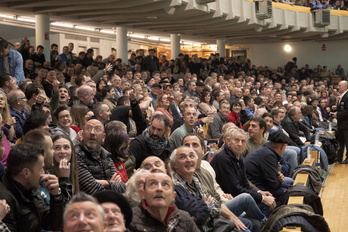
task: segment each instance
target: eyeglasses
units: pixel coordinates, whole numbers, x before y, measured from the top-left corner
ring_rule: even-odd
[[[18,98],[15,100],[24,100],[28,98],[25,97],[20,97],[22,98]]]
[[[92,132],[93,128],[95,132],[99,133],[103,132],[103,128],[99,126],[91,127],[93,126],[85,126],[84,131],[89,132],[87,133]]]
[[[68,114],[64,115],[61,115],[57,117],[60,119],[68,118],[72,117]]]

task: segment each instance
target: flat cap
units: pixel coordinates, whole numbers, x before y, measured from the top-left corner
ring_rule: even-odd
[[[270,135],[270,141],[275,143],[288,144],[292,144],[292,142],[288,136],[281,132],[276,132],[271,134]]]
[[[110,203],[110,202],[115,204],[120,208],[123,215],[124,215],[126,228],[128,228],[132,220],[133,214],[131,207],[126,198],[121,194],[115,191],[111,190],[104,190],[106,191],[101,191],[94,194],[94,196],[98,201],[101,204],[106,202]]]

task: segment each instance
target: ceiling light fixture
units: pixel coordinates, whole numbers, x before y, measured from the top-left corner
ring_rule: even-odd
[[[146,38],[149,40],[153,40],[158,41],[160,39],[157,37],[150,36]]]
[[[171,40],[169,39],[160,38],[159,40],[162,42],[171,42]]]
[[[74,28],[74,25],[70,24],[68,24],[57,22],[52,22],[51,25],[57,26],[70,28]]]
[[[15,16],[12,15],[0,14],[0,17],[11,19],[15,19]]]
[[[17,20],[27,22],[35,23],[37,21],[35,19],[31,18],[17,17]]]
[[[99,31],[102,33],[111,34],[115,34],[115,32],[113,31],[107,30],[103,30],[103,29]]]
[[[131,34],[128,36],[135,38],[145,39],[145,36],[133,34]]]
[[[284,47],[284,51],[288,53],[290,53],[292,51],[292,47],[288,44],[287,43]]]
[[[90,31],[94,31],[96,29],[89,27],[79,26],[75,26],[76,29],[86,30]]]

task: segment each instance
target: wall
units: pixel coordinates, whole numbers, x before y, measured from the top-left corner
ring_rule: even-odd
[[[320,64],[322,66],[326,65],[333,73],[339,63],[347,72],[348,68],[348,55],[344,48],[348,47],[348,42],[329,42],[325,43],[326,47],[326,51],[322,51],[322,47],[323,43],[311,42],[294,42],[292,43],[282,43],[262,44],[258,44],[250,45],[251,51],[248,55],[248,59],[249,57],[254,65],[261,66],[267,65],[271,68],[276,68],[279,66],[283,67],[286,63],[294,57],[297,57],[297,61],[298,67],[302,67],[306,64],[313,68]],[[292,46],[292,52],[288,53],[283,50],[284,44],[288,44]]]

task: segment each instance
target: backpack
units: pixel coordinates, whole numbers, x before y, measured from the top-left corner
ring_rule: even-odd
[[[262,228],[260,232],[278,232],[283,230],[283,227],[297,226],[301,227],[301,231],[306,232],[330,232],[330,228],[324,218],[320,215],[314,213],[312,208],[308,205],[302,204],[292,204],[290,205],[285,205],[281,206],[274,210]]]
[[[323,215],[323,209],[320,197],[313,191],[307,187],[305,186],[298,185],[294,185],[294,186],[289,187],[285,193],[282,196],[280,200],[280,204],[285,206],[288,202],[288,201],[291,196],[303,196],[304,198],[303,203],[311,206],[312,209],[316,214]]]
[[[308,187],[312,190],[318,195],[320,192],[322,185],[323,179],[320,175],[318,171],[313,167],[308,165],[304,165],[302,164],[298,166],[293,170],[292,176],[291,178],[295,180],[297,174],[302,173],[309,174],[309,185]]]

